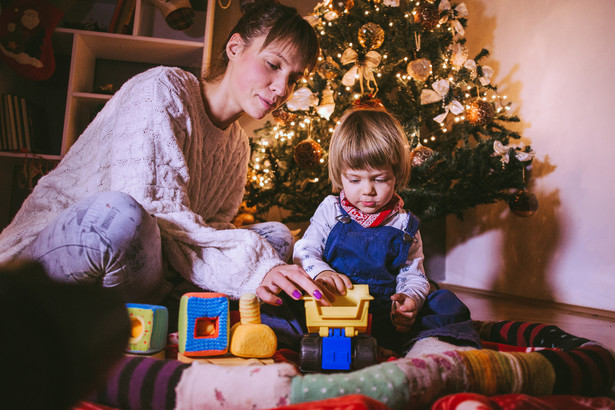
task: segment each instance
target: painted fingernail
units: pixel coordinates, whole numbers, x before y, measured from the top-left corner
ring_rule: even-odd
[[[320,300],[322,297],[322,295],[320,291],[316,290],[313,292],[313,296],[318,300]]]
[[[280,299],[278,299],[274,302],[278,305],[280,305],[284,302]]]
[[[297,299],[301,298],[302,294],[298,290],[294,290],[292,294],[293,297]]]

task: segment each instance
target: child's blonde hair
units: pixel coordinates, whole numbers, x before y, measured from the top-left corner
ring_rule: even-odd
[[[394,189],[398,190],[405,187],[409,181],[410,175],[410,156],[407,138],[399,121],[392,115],[384,109],[372,108],[362,108],[348,110],[342,117],[332,136],[329,149],[329,159],[328,163],[329,175],[334,192],[342,191],[342,172],[349,169],[362,170],[370,168],[377,169],[390,165],[396,178]]]

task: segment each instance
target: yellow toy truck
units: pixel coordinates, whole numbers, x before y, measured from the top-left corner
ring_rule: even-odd
[[[376,339],[366,333],[369,326],[369,301],[373,299],[369,292],[369,285],[354,285],[344,296],[338,295],[331,306],[322,306],[311,296],[307,295],[302,298],[305,303],[307,329],[309,333],[302,338],[300,352],[300,369],[305,372],[312,372],[332,370],[357,370],[376,363],[377,353],[377,344]]]

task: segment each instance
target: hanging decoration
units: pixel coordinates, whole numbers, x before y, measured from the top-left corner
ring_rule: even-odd
[[[421,104],[423,105],[441,101],[446,97],[449,91],[449,81],[446,79],[442,79],[432,84],[432,90],[428,89],[423,89],[420,96]],[[454,99],[444,106],[445,112],[433,118],[437,123],[443,123],[449,112],[451,112],[456,115],[461,114],[464,110],[464,106],[458,101]]]
[[[322,94],[322,98],[320,104],[316,109],[316,110],[320,117],[329,120],[330,116],[331,116],[335,109],[335,104],[333,96],[333,91],[328,84],[327,87],[323,90]]]
[[[417,81],[424,82],[427,80],[432,73],[432,67],[431,63],[428,59],[424,58],[419,58],[421,59],[414,60],[409,63],[407,67],[407,72],[410,77]]]
[[[364,56],[360,56],[356,51],[351,48],[347,48],[342,55],[341,61],[343,65],[354,63],[353,67],[342,77],[342,84],[349,87],[353,86],[358,78],[361,89],[361,94],[365,94],[364,87],[364,82],[366,87],[371,94],[375,95],[377,91],[377,85],[373,71],[380,64],[382,57],[379,53],[373,50],[369,51]]]
[[[463,66],[470,71],[470,78],[475,80],[478,76],[479,81],[482,86],[486,86],[490,84],[494,71],[491,67],[486,65],[480,66],[481,73],[480,77],[478,74],[478,70],[476,62],[471,59],[464,62]]]
[[[500,156],[502,164],[509,164],[509,158],[511,150],[518,161],[525,162],[531,160],[533,157],[533,153],[529,152],[522,151],[523,146],[507,146],[496,140],[494,143],[494,156]]]
[[[465,3],[460,3],[453,8],[448,0],[441,0],[438,8],[441,15],[443,14],[439,21],[439,25],[443,25],[450,19],[451,25],[455,32],[461,36],[465,36],[465,31],[462,24],[458,19],[466,19],[468,16],[468,11]]]
[[[510,198],[508,202],[510,210],[516,215],[520,217],[529,217],[533,215],[537,212],[539,204],[538,205],[538,200],[535,194],[526,190],[522,190],[517,192]]]
[[[292,96],[286,103],[287,108],[292,111],[307,110],[311,107],[318,105],[318,97],[314,95],[310,89],[306,87],[302,87],[294,92]]]
[[[354,1],[352,0],[326,0],[328,1],[324,4],[327,4],[329,8],[337,14],[339,15],[349,10],[353,7],[354,7]]]
[[[318,64],[316,70],[317,74],[324,79],[328,80],[332,80],[336,77],[338,72],[340,68],[338,64],[328,55],[327,58],[323,61]]]
[[[272,115],[276,122],[277,123],[281,125],[284,125],[291,121],[293,121],[296,117],[296,115],[285,110],[281,108],[278,108],[272,112]]]
[[[422,166],[434,155],[434,151],[430,148],[420,144],[411,151],[411,165],[414,169]]]
[[[480,99],[476,99],[478,100],[473,101],[466,110],[466,117],[469,122],[474,125],[484,126],[493,120],[495,114],[495,110],[492,104],[487,101]]]
[[[358,34],[358,38],[359,42],[365,49],[372,50],[378,49],[383,43],[385,38],[385,34],[383,29],[377,24],[371,22],[365,24],[360,27]]]
[[[315,168],[321,164],[322,154],[323,156],[323,150],[320,144],[316,141],[310,138],[308,138],[296,144],[294,151],[294,158],[298,165],[302,168],[306,169],[310,169]]]
[[[414,21],[420,24],[426,30],[432,30],[436,28],[439,22],[440,14],[438,8],[434,4],[426,2],[428,3],[421,3],[416,9],[414,13]]]

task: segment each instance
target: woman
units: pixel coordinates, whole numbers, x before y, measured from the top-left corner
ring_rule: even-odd
[[[284,262],[292,251],[292,238],[289,231],[277,222],[250,229],[232,229],[230,222],[242,199],[249,157],[248,138],[236,121],[245,113],[257,119],[262,118],[289,98],[297,81],[315,66],[318,53],[318,40],[312,28],[295,10],[272,1],[255,1],[245,7],[243,16],[232,31],[216,66],[204,80],[177,68],[157,67],[136,76],[123,85],[78,139],[54,171],[41,179],[12,222],[0,235],[0,263],[17,258],[37,259],[53,279],[72,282],[96,282],[108,287],[120,287],[128,301],[156,303],[168,295],[179,274],[186,280],[202,288],[237,297],[246,292],[255,292],[265,303],[281,305],[280,290],[298,300],[303,290],[328,304],[321,288],[312,281],[301,268]]]

